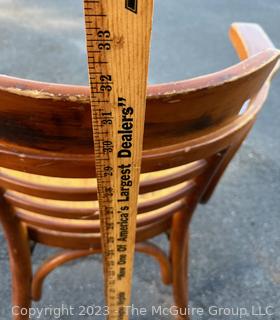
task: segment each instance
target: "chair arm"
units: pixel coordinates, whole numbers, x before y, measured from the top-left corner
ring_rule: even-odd
[[[229,36],[232,43],[240,59],[243,60],[251,56],[261,52],[269,48],[275,48],[272,42],[262,28],[262,27],[257,24],[251,23],[233,23],[230,28],[229,32]]]

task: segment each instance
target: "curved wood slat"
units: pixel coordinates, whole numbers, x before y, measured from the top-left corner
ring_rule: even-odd
[[[144,213],[164,207],[176,201],[185,197],[192,191],[193,191],[196,186],[195,182],[191,180],[185,183],[184,186],[174,192],[171,193],[163,197],[151,200],[149,200],[139,204],[138,209],[139,214]]]
[[[100,231],[100,221],[98,220],[67,219],[55,217],[53,217],[35,213],[24,209],[19,209],[15,208],[15,215],[23,221],[29,226],[47,229],[54,231],[68,232],[77,233],[95,233]],[[175,199],[173,203],[169,202],[169,206],[163,207],[159,210],[151,211],[145,214],[139,214],[137,218],[137,227],[148,225],[157,221],[157,220],[161,220],[172,215],[176,210],[181,207],[181,202]]]
[[[157,222],[170,217],[176,212],[181,209],[184,204],[184,200],[180,200],[170,204],[167,206],[154,211],[150,211],[150,212],[139,215],[139,219],[137,221],[137,225],[139,228],[145,226],[156,223]]]
[[[35,213],[22,209],[15,209],[15,213],[17,217],[29,226],[32,226],[57,231],[79,233],[84,233],[99,232],[100,226],[99,221],[95,220],[86,220],[70,219],[66,219],[54,217],[50,217],[43,215]]]
[[[4,196],[8,202],[16,208],[23,209],[29,211],[33,213],[37,213],[51,217],[55,217],[59,218],[68,219],[96,220],[99,219],[98,211],[98,207],[94,207],[94,203],[92,207],[87,206],[83,208],[83,203],[76,203],[80,206],[75,207],[52,205],[48,202],[44,203],[43,200],[38,201],[38,197],[35,202],[33,197],[27,197],[20,193],[12,192],[8,190],[5,192]],[[184,197],[189,193],[195,188],[195,183],[192,181],[190,181],[178,186],[175,191],[170,191],[170,194],[165,194],[158,196],[150,196],[153,198],[150,200],[143,200],[139,202],[138,207],[138,213],[141,214],[145,213],[149,211],[153,211],[164,207]],[[167,188],[166,192],[170,190]]]
[[[161,177],[150,179],[152,180],[141,181],[140,186],[140,194],[142,194],[156,191],[176,185],[181,183],[185,181],[193,179],[204,172],[207,168],[208,162],[204,158],[199,160],[195,161],[188,164],[187,168],[179,171],[173,172],[169,175],[162,175]]]
[[[101,248],[101,238],[100,233],[95,233],[89,234],[83,233],[77,233],[61,232],[29,226],[28,228],[29,232],[30,239],[39,243],[51,246],[56,247],[67,249],[76,249]],[[136,242],[142,242],[154,237],[160,234],[169,230],[171,226],[171,218],[169,217],[148,225],[138,228],[136,232]]]
[[[41,244],[53,247],[68,249],[87,249],[91,248],[95,249],[97,248],[101,248],[101,237],[100,233],[76,233],[56,231],[51,230],[29,225],[28,230],[29,236],[31,240]]]
[[[5,172],[0,172],[0,183],[3,188],[16,191],[25,194],[46,199],[72,201],[97,201],[97,187],[88,188],[78,187],[67,187],[67,185],[59,187],[48,185],[38,184],[31,182],[24,181],[17,177]],[[66,180],[63,184],[67,184]]]
[[[18,193],[14,193],[6,190],[5,197],[8,202],[16,208],[22,209],[47,216],[52,217],[67,219],[97,220],[99,218],[98,211],[98,207],[93,205],[92,208],[88,208],[88,206],[84,208],[83,207],[82,203],[77,203],[81,207],[72,207],[66,206],[68,207],[58,206],[52,205],[46,201],[42,200],[41,202],[37,201],[36,202],[31,198],[25,197],[25,195]]]
[[[3,188],[16,191],[25,194],[45,199],[77,201],[93,201],[97,200],[97,187],[88,187],[83,186],[77,187],[69,186],[66,180],[61,179],[61,186],[54,186],[48,182],[45,176],[45,184],[27,180],[28,176],[24,179],[17,175],[18,172],[13,170],[7,171],[0,170],[0,184]],[[206,169],[207,161],[203,159],[189,164],[181,170],[175,170],[168,174],[162,171],[162,176],[155,178],[152,177],[148,179],[140,181],[140,190],[139,194],[143,194],[167,188],[193,178],[200,174]],[[37,176],[33,176],[34,181]],[[52,177],[48,177],[51,182]],[[37,177],[40,181],[40,176]]]

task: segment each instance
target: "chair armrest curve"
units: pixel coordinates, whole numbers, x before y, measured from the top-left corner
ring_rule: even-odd
[[[260,25],[253,23],[244,23],[238,22],[232,24],[229,31],[229,36],[232,43],[240,59],[243,60],[251,56],[264,51],[269,48],[275,48],[272,42],[268,36]]]

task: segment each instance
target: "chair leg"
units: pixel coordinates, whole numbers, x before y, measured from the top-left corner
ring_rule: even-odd
[[[178,319],[189,319],[188,315],[188,250],[189,234],[188,230],[190,218],[190,216],[184,209],[174,215],[172,223],[172,227],[170,240],[170,244],[172,268],[173,290],[174,302],[178,309],[179,314]]]
[[[21,310],[23,311],[31,306],[31,289],[32,275],[31,258],[28,237],[26,228],[24,224],[20,222],[14,214],[2,195],[0,195],[0,221],[2,225],[7,242],[10,262],[10,267],[12,282],[12,310],[13,320],[25,320],[29,319],[29,315],[21,315]]]

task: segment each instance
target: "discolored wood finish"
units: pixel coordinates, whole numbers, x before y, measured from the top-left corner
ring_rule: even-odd
[[[253,24],[235,23],[230,30],[230,36],[242,62],[219,72],[194,79],[152,86],[148,89],[140,192],[138,204],[137,231],[137,249],[155,257],[160,263],[164,282],[173,284],[175,302],[180,309],[187,306],[187,269],[188,231],[191,218],[197,204],[208,202],[222,174],[252,127],[268,93],[271,79],[279,67],[279,53],[259,26]],[[100,231],[93,150],[89,95],[89,89],[84,87],[42,83],[4,76],[0,76],[0,173],[1,203],[0,217],[6,236],[10,254],[11,270],[13,277],[13,303],[23,307],[31,304],[31,290],[33,286],[33,299],[39,299],[42,282],[46,275],[57,266],[78,257],[100,252]],[[66,249],[66,251],[46,262],[35,274],[32,281],[30,254],[28,250],[28,240]],[[166,231],[170,237],[170,254],[169,258],[160,250],[143,242]]]

